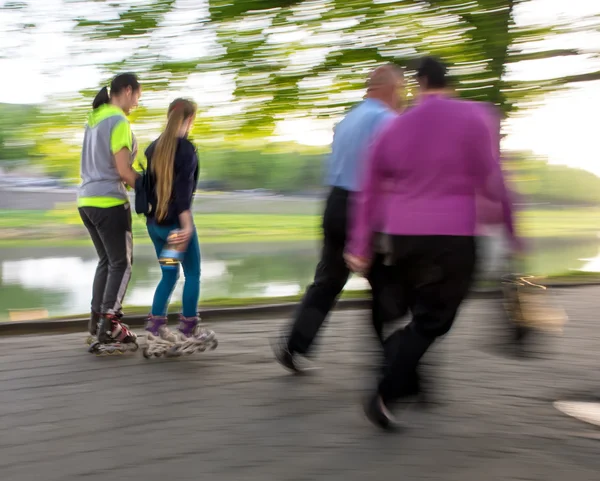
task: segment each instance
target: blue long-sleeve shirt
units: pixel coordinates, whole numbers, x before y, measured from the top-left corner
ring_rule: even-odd
[[[356,191],[360,189],[359,180],[362,176],[362,169],[368,148],[385,123],[395,117],[396,113],[379,100],[367,98],[353,108],[337,125],[334,132],[331,153],[327,161],[326,184],[332,187],[338,187],[350,191]]]

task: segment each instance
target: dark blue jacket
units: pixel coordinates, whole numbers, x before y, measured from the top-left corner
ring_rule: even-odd
[[[151,213],[147,215],[147,222],[166,226],[179,224],[179,215],[183,212],[191,209],[192,204],[198,180],[199,170],[199,164],[195,146],[187,138],[179,138],[174,161],[174,169],[172,193],[169,204],[167,216],[159,223],[154,216],[156,210],[157,200],[155,188],[149,194],[149,201],[153,208]],[[150,177],[151,185],[156,185],[156,181],[152,168],[152,156],[157,142],[155,139],[146,150],[145,153],[147,160],[147,172]]]

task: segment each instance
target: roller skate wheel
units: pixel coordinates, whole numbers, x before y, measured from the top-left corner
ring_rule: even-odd
[[[142,353],[143,357],[147,359],[149,359],[153,356],[149,353],[149,350],[146,346],[144,349],[143,347]]]
[[[139,346],[136,341],[132,346],[131,349],[132,352],[137,352],[138,348],[139,350]]]
[[[213,341],[210,349],[213,350],[215,350],[218,346],[218,342],[216,339],[214,340]]]
[[[93,342],[92,342],[89,347],[88,352],[93,353],[97,353],[100,343],[97,341]]]
[[[165,351],[165,357],[180,357],[182,354],[178,349],[174,347],[175,348],[171,348]]]

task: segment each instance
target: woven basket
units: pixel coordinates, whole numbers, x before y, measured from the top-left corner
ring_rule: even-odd
[[[568,319],[565,310],[553,304],[550,295],[550,290],[540,283],[540,279],[533,276],[508,275],[502,278],[503,303],[505,311],[510,320],[518,326],[541,331],[558,334],[562,333]]]
[[[501,278],[502,297],[496,312],[488,312],[489,316],[485,320],[480,320],[481,332],[480,344],[486,351],[508,357],[537,359],[554,357],[559,347],[557,343],[568,319],[565,310],[553,303],[551,297],[551,289],[541,283],[539,278],[533,276],[515,275],[506,275]]]

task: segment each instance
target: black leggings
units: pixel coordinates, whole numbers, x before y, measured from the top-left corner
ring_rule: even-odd
[[[98,255],[99,260],[94,279],[91,306],[92,311],[101,314],[115,314],[121,311],[123,301],[131,276],[133,256],[132,227],[132,221],[130,205],[128,204],[108,208],[86,207],[79,208],[80,216],[90,235]]]

